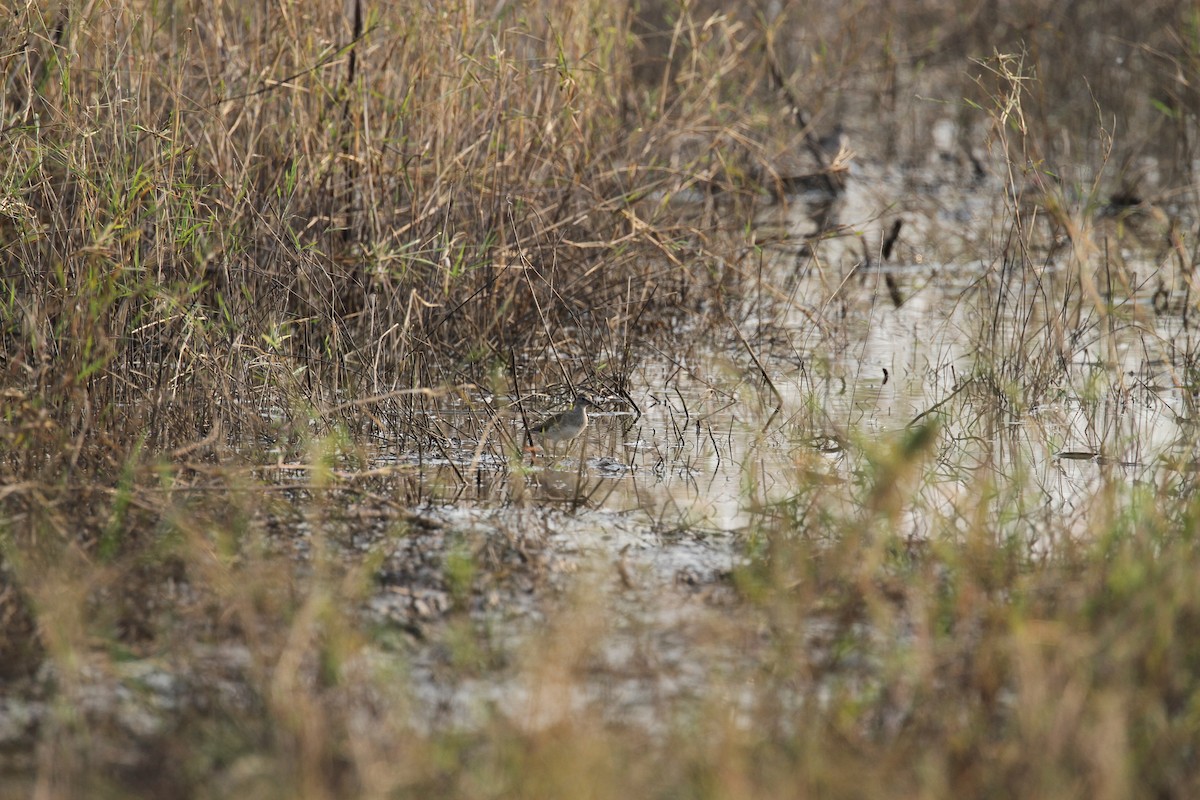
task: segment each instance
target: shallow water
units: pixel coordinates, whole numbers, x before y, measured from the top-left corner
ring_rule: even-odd
[[[683,333],[676,351],[645,357],[628,377],[628,398],[587,385],[603,405],[584,434],[565,454],[551,458],[524,452],[521,418],[498,396],[442,411],[449,444],[432,457],[380,447],[373,464],[413,469],[406,490],[444,530],[429,552],[442,559],[453,540],[478,553],[500,538],[517,550],[536,551],[528,579],[494,587],[472,619],[486,629],[510,666],[467,681],[421,644],[405,648],[423,718],[432,726],[474,724],[489,707],[520,723],[540,728],[587,704],[599,704],[611,718],[654,728],[655,710],[679,698],[738,690],[726,680],[753,663],[764,640],[731,610],[739,604],[734,578],[759,527],[800,496],[853,520],[879,469],[902,450],[906,430],[938,420],[938,436],[917,481],[904,484],[895,531],[910,541],[958,535],[982,501],[1012,518],[1001,527],[1033,554],[1046,554],[1062,542],[1048,536],[1086,537],[1096,527],[1096,496],[1113,482],[1171,492],[1193,480],[1195,381],[1187,371],[1196,336],[1180,315],[1155,311],[1154,283],[1133,292],[1133,301],[1110,308],[1089,298],[1065,256],[1048,256],[1034,274],[1013,275],[1000,263],[964,257],[964,243],[987,238],[958,231],[946,249],[908,247],[905,263],[854,264],[844,249],[801,257],[785,247],[756,266],[762,291],[747,292],[722,325]],[[528,681],[539,672],[523,660],[552,626],[586,616],[588,673],[545,690]],[[989,202],[977,197],[959,203],[944,199],[910,229],[926,232],[977,218]],[[397,606],[376,598],[368,607],[382,619],[412,620],[411,592]],[[1124,269],[1152,275],[1155,264],[1128,257]],[[412,558],[412,542],[397,549],[395,559]],[[581,603],[600,615],[600,622],[578,610]],[[1178,289],[1165,306],[1182,302]]]

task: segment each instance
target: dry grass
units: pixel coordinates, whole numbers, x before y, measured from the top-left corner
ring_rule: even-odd
[[[1148,237],[1169,241],[1158,288],[1191,311],[1198,52],[1194,8],[1164,1],[1130,14],[1093,3],[965,10],[948,3],[788,5],[776,14],[706,3],[290,4],[114,2],[18,3],[0,30],[0,623],[0,678],[30,718],[2,743],[6,789],[42,798],[131,796],[360,797],[1194,796],[1200,788],[1195,471],[1132,487],[1106,469],[1089,508],[1067,524],[1040,507],[1020,464],[1000,463],[1010,420],[1056,397],[1127,390],[1110,368],[1082,387],[1070,365],[1089,346],[1114,362],[1118,329],[1143,324],[1136,300],[1155,290],[1119,252],[1139,208]],[[613,612],[582,580],[547,607],[548,624],[515,646],[479,620],[481,603],[558,588],[544,540],[514,525],[482,540],[440,538],[402,579],[445,599],[445,624],[379,629],[360,614],[384,567],[356,542],[421,541],[428,525],[394,473],[369,468],[373,439],[440,456],[462,429],[501,460],[521,449],[483,397],[522,398],[542,386],[591,385],[622,397],[638,360],[704,335],[729,343],[752,381],[776,391],[741,323],[750,307],[793,313],[802,302],[764,277],[754,214],[793,186],[842,187],[846,165],[816,143],[839,120],[874,141],[887,164],[910,168],[928,157],[929,121],[946,113],[955,119],[965,172],[1002,153],[1008,195],[986,258],[996,264],[972,291],[978,369],[905,441],[878,449],[855,484],[829,488],[798,458],[788,501],[762,500],[747,476],[745,562],[730,578],[729,626],[714,625],[701,658],[736,652],[715,694],[660,708],[658,728],[615,725],[593,705],[562,713],[602,668],[599,642]],[[526,723],[489,708],[470,726],[423,729],[407,686],[422,665],[414,641],[429,645],[454,681],[514,676],[528,690]],[[996,440],[998,457],[962,478],[974,494],[917,543],[903,533],[902,508],[944,463],[946,441]],[[1195,390],[1197,349],[1180,336],[1171,363],[1186,394]],[[435,411],[463,407],[461,430],[448,431]],[[809,315],[843,335],[832,303]],[[1070,247],[1067,270],[1045,271],[1055,247]],[[455,467],[457,484],[477,482],[479,471]]]

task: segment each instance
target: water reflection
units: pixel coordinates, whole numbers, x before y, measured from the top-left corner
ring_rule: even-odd
[[[736,532],[751,524],[756,510],[794,495],[799,486],[812,485],[850,491],[870,474],[872,460],[915,421],[942,420],[939,464],[914,491],[913,504],[935,519],[948,512],[945,499],[970,491],[981,469],[991,470],[990,481],[1033,489],[1051,509],[1080,509],[1116,469],[1131,481],[1153,481],[1169,465],[1177,473],[1195,464],[1193,392],[1176,384],[1165,358],[1148,350],[1140,330],[1126,329],[1133,340],[1112,349],[1121,357],[1116,369],[1082,359],[1067,368],[1040,404],[1019,409],[1019,387],[998,385],[962,334],[973,312],[962,302],[941,313],[945,292],[927,285],[899,309],[877,304],[845,319],[840,336],[857,341],[830,354],[826,337],[798,325],[791,332],[787,359],[776,358],[766,347],[758,359],[771,370],[771,388],[725,354],[694,347],[688,354],[689,370],[648,360],[632,377],[641,390],[630,394],[641,415],[611,399],[569,451],[551,458],[514,447],[523,435],[515,418],[493,423],[488,439],[472,438],[469,421],[484,429],[477,411],[441,411],[445,429],[455,434],[418,452],[378,451],[375,466],[392,466],[396,496],[406,502],[557,503],[583,510],[642,514],[648,525]],[[929,521],[913,526],[913,535],[931,533]]]
[[[912,425],[938,422],[938,446],[907,501],[904,532],[913,537],[955,532],[967,502],[1020,497],[1023,510],[1013,527],[1037,528],[1040,513],[1067,515],[1090,508],[1091,498],[1112,480],[1153,485],[1180,481],[1196,462],[1196,338],[1188,324],[1186,282],[1162,275],[1158,264],[1122,256],[1121,275],[1158,274],[1158,284],[1124,278],[1121,300],[1112,275],[1086,276],[1053,244],[1035,265],[1018,269],[1009,259],[959,258],[982,234],[960,231],[940,250],[911,243],[933,234],[939,215],[909,221],[899,249],[910,261],[880,264],[853,236],[806,244],[806,251],[764,251],[746,291],[713,320],[681,333],[672,352],[643,352],[640,364],[623,376],[624,392],[606,392],[601,379],[582,387],[602,401],[585,432],[564,455],[529,454],[521,418],[505,396],[471,399],[427,411],[442,436],[435,441],[380,449],[375,461],[396,466],[397,495],[412,503],[548,504],[588,512],[634,514],[654,528],[745,532],[771,506],[812,490],[834,495],[847,506],[862,502]],[[881,234],[867,225],[860,241],[871,242]],[[875,218],[881,232],[891,221]]]

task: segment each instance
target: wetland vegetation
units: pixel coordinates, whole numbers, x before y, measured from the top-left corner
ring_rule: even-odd
[[[246,3],[31,0],[8,9],[0,33],[0,781],[4,797],[464,797],[1193,797],[1200,793],[1200,597],[1197,299],[1200,23],[1194,3],[1150,0],[1133,13],[1101,3],[795,2]],[[581,435],[545,454],[527,432],[581,393],[597,402]]]

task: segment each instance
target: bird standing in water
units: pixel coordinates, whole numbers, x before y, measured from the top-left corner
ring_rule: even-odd
[[[572,408],[548,418],[534,428],[534,432],[540,436],[544,445],[552,446],[562,442],[568,442],[579,436],[586,428],[588,424],[587,407],[597,407],[588,398],[581,394],[576,397]]]

